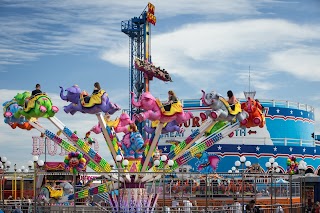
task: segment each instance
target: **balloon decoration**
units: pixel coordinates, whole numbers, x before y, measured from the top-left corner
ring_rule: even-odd
[[[296,157],[290,155],[288,159],[287,160],[287,173],[292,174],[297,174],[299,173],[298,166],[299,164]]]
[[[68,171],[69,171],[74,174],[78,174],[78,172],[80,172],[85,169],[86,161],[86,159],[84,158],[82,153],[76,152],[70,152],[65,158],[64,162],[65,164],[65,170]]]

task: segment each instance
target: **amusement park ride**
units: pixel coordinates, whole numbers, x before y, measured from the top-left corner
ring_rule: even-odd
[[[39,94],[32,96],[27,92],[17,95],[10,101],[4,104],[4,114],[5,120],[12,128],[19,127],[29,130],[35,128],[68,152],[81,152],[86,160],[88,167],[95,171],[108,176],[110,181],[101,185],[61,197],[58,202],[69,201],[101,193],[109,193],[109,201],[115,213],[120,207],[124,211],[130,212],[130,208],[137,208],[137,206],[154,207],[159,196],[156,192],[152,194],[148,194],[145,189],[145,184],[161,177],[163,169],[172,171],[184,165],[198,154],[206,150],[225,137],[232,137],[232,133],[239,127],[263,126],[265,121],[260,104],[249,97],[247,102],[242,104],[236,102],[234,111],[222,96],[215,92],[205,93],[201,96],[202,103],[211,109],[202,114],[206,119],[198,129],[174,147],[158,166],[154,162],[160,157],[157,148],[160,133],[164,131],[181,131],[179,125],[187,121],[193,117],[192,113],[184,111],[180,102],[172,103],[170,111],[165,111],[162,103],[149,92],[149,82],[154,78],[164,81],[172,81],[169,73],[165,70],[155,66],[151,62],[150,50],[151,36],[151,24],[155,25],[156,21],[155,14],[155,8],[150,2],[146,8],[139,17],[135,17],[128,21],[122,21],[121,30],[130,37],[130,88],[132,96],[130,100],[130,114],[124,113],[117,120],[110,120],[110,116],[120,109],[117,105],[111,102],[103,89],[91,96],[89,103],[84,103],[82,91],[77,85],[66,89],[67,95],[61,87],[60,96],[62,100],[67,100],[72,103],[64,108],[64,112],[72,114],[78,112],[96,114],[99,123],[90,130],[96,134],[102,133],[110,150],[112,158],[119,170],[123,170],[126,174],[120,177],[109,172],[114,172],[113,165],[93,150],[87,142],[76,135],[74,131],[67,127],[55,116],[58,111],[57,107],[53,105],[50,98],[45,94]],[[63,139],[57,134],[40,125],[39,118],[48,118],[67,139]],[[143,131],[147,129],[144,124],[148,119],[152,124],[153,129],[147,131],[153,133],[151,138],[147,138]],[[125,133],[121,141],[116,134],[120,132]],[[205,132],[214,129],[211,134],[205,136]],[[152,176],[151,171],[160,173]],[[113,193],[116,189],[120,193]]]

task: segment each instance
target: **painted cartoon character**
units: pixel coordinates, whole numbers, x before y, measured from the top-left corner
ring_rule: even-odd
[[[203,95],[201,99],[203,104],[212,108],[211,112],[210,110],[206,112],[207,117],[209,115],[215,120],[233,121],[233,120],[237,119],[242,125],[246,125],[247,120],[244,120],[249,116],[246,111],[242,111],[240,103],[236,103],[235,105],[235,109],[233,111],[230,106],[227,100],[224,99],[221,95],[214,91],[211,92],[206,94],[204,90],[202,90]]]
[[[82,92],[80,88],[76,85],[73,86],[68,88],[64,91],[67,91],[67,95],[63,95],[63,87],[60,86],[61,89],[60,94],[60,98],[63,100],[73,102],[67,106],[64,106],[64,111],[73,115],[78,111],[83,113],[94,114],[101,112],[112,114],[121,109],[120,108],[117,104],[115,104],[109,101],[109,98],[107,94],[104,90],[100,90],[95,94],[91,96],[90,101],[89,103],[85,103],[84,100],[84,92]]]
[[[184,128],[180,127],[175,120],[165,123],[161,132],[161,134],[165,134],[170,132],[174,132],[176,131],[180,133],[183,133],[185,131]],[[160,121],[153,121],[152,123],[151,121],[151,126],[144,126],[144,128],[143,128],[147,133],[152,134],[154,133],[159,122]]]
[[[197,153],[196,156],[198,159],[198,160],[195,164],[197,167],[199,172],[203,174],[208,174],[213,173],[217,169],[220,158],[216,155],[212,155],[205,151],[201,153]]]
[[[180,101],[171,105],[172,110],[169,112],[165,111],[164,107],[160,101],[160,100],[153,97],[150,92],[145,92],[140,96],[139,101],[135,101],[135,96],[133,92],[131,92],[132,97],[131,101],[133,106],[146,110],[143,112],[138,114],[134,114],[135,119],[139,121],[140,122],[147,120],[155,121],[158,120],[163,123],[169,122],[175,119],[178,125],[187,121],[194,116],[191,112],[184,112]]]
[[[45,118],[52,117],[59,111],[58,107],[52,105],[51,99],[45,94],[43,93],[32,96],[30,92],[26,91],[22,93],[18,93],[14,98],[17,102],[18,105],[23,107],[13,114],[16,119],[24,115],[26,119],[34,118],[45,117]]]
[[[130,118],[130,116],[126,113],[122,113],[119,118],[118,118],[114,120],[110,120],[110,115],[108,114],[105,115],[105,118],[106,126],[107,124],[110,128],[113,127],[115,132],[118,133],[122,132],[125,133],[131,132],[130,131],[129,125],[134,123]],[[95,132],[93,133],[100,134],[101,132],[101,127],[99,123],[98,124],[92,127],[90,131]]]
[[[262,107],[261,104],[252,98],[250,97],[248,97],[246,102],[242,103],[241,106],[242,110],[246,111],[247,112],[249,116],[244,120],[245,126],[248,128],[258,126],[261,128],[264,127],[265,123],[265,117],[262,111]]]
[[[142,156],[144,145],[144,141],[141,135],[138,131],[133,131],[125,134],[122,140],[119,144],[123,151],[124,158],[128,159],[141,158],[142,158]]]
[[[4,122],[9,125],[14,129],[17,127],[21,128],[22,129],[30,130],[33,128],[25,118],[24,116],[17,118],[14,117],[14,114],[21,109],[22,109],[22,107],[18,105],[16,101],[13,99],[10,101],[5,101],[7,102],[3,103],[4,109],[3,107]]]

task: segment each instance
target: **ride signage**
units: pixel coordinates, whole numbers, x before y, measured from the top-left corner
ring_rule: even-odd
[[[154,15],[155,13],[155,6],[149,2],[148,4],[148,8],[147,17],[146,17],[148,22],[154,25],[156,24],[156,16]]]

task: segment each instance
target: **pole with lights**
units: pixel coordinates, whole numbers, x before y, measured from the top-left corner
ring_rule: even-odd
[[[300,180],[300,196],[301,194],[300,198],[302,205],[302,209],[303,207],[304,209],[306,196],[305,191],[305,173],[307,169],[307,163],[305,161],[301,160],[299,163],[298,167],[299,173],[300,175],[301,173]],[[302,186],[302,177],[304,181],[303,183],[304,187],[303,187]],[[302,189],[304,188],[304,190]],[[304,191],[304,193],[302,192]]]
[[[271,187],[270,191],[271,189],[270,195],[271,195],[270,199],[271,205],[270,203],[271,207],[271,212],[273,212],[273,175],[275,172],[278,173],[280,172],[280,168],[278,168],[278,164],[273,157],[270,157],[268,163],[267,161],[265,165],[268,169],[268,172],[272,173],[271,174]],[[276,195],[275,197],[275,202],[276,200]]]
[[[3,156],[4,157],[0,157],[1,164],[0,168],[2,169],[2,190],[1,194],[2,198],[2,208],[4,211],[4,186],[5,176],[4,176],[6,171],[8,171],[10,169],[11,163],[10,161],[7,161],[7,158]]]
[[[229,171],[228,169],[228,173],[233,175],[230,176],[232,176],[233,186],[237,185],[235,183],[234,173],[239,173],[239,169],[238,171],[234,165]],[[235,188],[234,186],[232,190],[233,192],[233,198],[235,198]]]
[[[117,198],[118,204],[118,211],[119,213],[121,212],[120,207],[120,187],[121,189],[120,184],[120,170],[123,171],[126,169],[129,164],[129,161],[128,160],[123,158],[122,155],[118,155],[116,156],[117,168],[118,178],[117,183],[118,181],[118,200]],[[113,162],[110,162],[110,166],[113,167],[114,167]]]
[[[23,198],[24,194],[24,173],[28,173],[29,172],[28,169],[25,168],[25,166],[21,166],[21,168],[19,169],[17,169],[17,173],[21,175],[20,190],[21,188],[20,193],[20,197]]]
[[[32,165],[33,167],[34,176],[33,185],[34,202],[34,211],[32,212],[36,213],[37,211],[36,212],[37,206],[37,191],[36,187],[37,177],[37,170],[38,166],[40,168],[44,165],[44,161],[43,160],[39,160],[39,157],[37,156],[33,156],[33,161],[28,161],[28,165],[30,172],[32,169]]]
[[[162,206],[163,212],[166,212],[165,207],[165,171],[168,170],[170,171],[172,166],[173,166],[174,162],[173,160],[168,160],[168,163],[167,161],[167,157],[166,155],[162,155],[160,159],[160,160],[159,160],[158,159],[154,161],[154,165],[158,170],[162,170],[163,180],[163,208]],[[164,168],[159,169],[160,164],[162,161],[163,165],[165,165],[166,161],[169,168],[166,169],[165,166],[162,167]],[[161,162],[159,161],[162,160],[161,161]]]
[[[239,170],[239,167],[242,166],[241,172],[242,176],[242,212],[244,212],[244,177],[245,167],[248,168],[251,166],[251,162],[250,161],[246,161],[246,157],[245,156],[241,156],[240,159],[241,160],[235,161],[235,164],[236,170]]]

